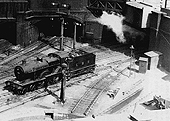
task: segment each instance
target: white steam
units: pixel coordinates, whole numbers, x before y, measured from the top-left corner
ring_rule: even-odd
[[[126,41],[123,34],[123,27],[122,22],[124,18],[124,17],[120,15],[116,15],[115,13],[109,14],[107,12],[103,11],[103,13],[101,17],[94,20],[96,21],[104,25],[105,25],[109,28],[116,34],[117,38],[118,41],[124,43]]]

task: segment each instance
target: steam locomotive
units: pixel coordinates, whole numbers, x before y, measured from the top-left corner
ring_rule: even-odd
[[[63,51],[59,51],[52,53],[50,53],[46,56],[42,58],[37,58],[37,59],[26,62],[27,61],[22,61],[22,63],[14,68],[14,74],[16,78],[13,80],[9,80],[5,82],[5,89],[19,95],[25,94],[27,92],[33,91],[46,86],[54,84],[61,81],[62,77],[62,72],[63,68],[66,68],[66,79],[68,80],[73,77],[81,75],[87,73],[93,72],[95,68],[95,58],[96,58],[95,54],[84,51],[79,49],[80,50],[74,50],[70,52]]]

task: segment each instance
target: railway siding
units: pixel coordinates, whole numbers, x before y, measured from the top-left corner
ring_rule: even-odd
[[[95,72],[94,73],[96,74],[88,74],[80,76],[70,80],[67,84],[67,86],[73,85],[75,83],[84,80],[93,76],[95,76],[103,70],[111,69],[112,67],[106,64],[108,63],[108,62],[104,61],[104,60],[106,56],[109,61],[114,61],[118,57],[120,58],[117,60],[118,62],[119,60],[121,65],[123,62],[121,60],[123,56],[118,52],[114,51],[110,52],[112,50],[106,49],[101,50],[101,48],[90,47],[92,49],[90,50],[97,54],[97,57],[96,62],[97,62],[101,61],[107,65],[104,65],[99,64],[100,68],[99,66],[100,69],[96,68]],[[34,99],[48,95],[49,94],[45,93],[43,89],[40,89],[22,96],[17,96],[9,94],[9,92],[4,92],[4,95],[2,100],[0,100],[0,113],[7,110],[11,109],[30,101],[34,100]],[[87,96],[86,99],[90,96],[93,96],[93,98],[89,100],[84,109],[84,112],[83,112],[86,116],[91,111],[95,103],[98,99],[107,86],[115,80],[117,79],[109,74],[103,77],[103,79],[99,79],[98,81],[99,81],[97,85],[94,83],[94,84],[89,86],[89,90],[90,89],[94,90],[90,93],[89,91],[88,93],[89,96]],[[34,46],[30,46],[32,47],[28,48],[22,52],[14,55],[14,56],[8,58],[0,63],[0,64],[4,65],[2,67],[6,66],[7,65],[14,65],[21,61],[20,60],[19,58],[22,56],[28,58],[35,54],[39,55],[40,53],[41,52],[49,48],[51,48],[50,47],[44,44],[37,44]],[[0,72],[1,75],[2,73],[3,78],[5,78],[13,73],[11,68],[9,68],[9,72],[5,67],[6,72]],[[52,91],[56,92],[57,91],[60,89],[60,86],[56,87],[51,86]],[[103,52],[103,50],[105,54],[99,54]],[[1,82],[2,82],[2,78],[0,77]],[[107,78],[106,80],[107,76],[109,76],[108,79]],[[118,56],[115,58],[114,57],[114,56]],[[113,66],[115,64],[114,62],[113,65],[111,64]],[[107,80],[112,79],[109,81]]]
[[[43,55],[42,54],[41,52],[49,49],[51,47],[43,43],[40,44],[41,43],[37,43],[35,44],[39,44],[39,46],[38,45],[34,46],[29,47],[31,48],[25,48],[27,49],[23,51],[14,55],[15,56],[10,57],[2,62],[0,62],[0,64],[4,65],[0,67],[3,69],[1,70],[0,71],[0,80],[7,77],[12,76],[13,76],[13,70],[16,65],[22,61],[22,60],[27,59],[36,55],[37,56]],[[3,68],[5,65],[5,67],[8,66],[8,68]]]
[[[19,96],[15,95],[13,95],[9,92],[4,90],[1,94],[1,95],[5,95],[0,98],[0,113],[1,113],[10,109],[12,109],[18,106],[22,105],[26,103],[34,100],[38,98],[43,97],[49,94],[45,92],[44,93],[44,89],[38,89],[40,90],[36,90],[32,92],[27,93],[24,95]],[[96,74],[92,74],[94,73],[90,74],[86,74],[78,77],[76,77],[72,79],[66,83],[66,86],[69,86],[75,84],[77,82],[84,80],[88,78],[90,78],[94,76],[96,76]],[[49,89],[55,92],[59,90],[60,90],[60,86],[52,85],[48,87],[50,88]],[[60,84],[58,83],[58,85],[62,85]]]
[[[49,94],[45,93],[43,89],[38,89],[40,90],[37,90],[33,92],[31,92],[25,95],[17,97],[18,96],[13,95],[12,96],[10,92],[3,92],[5,93],[3,94],[8,96],[3,96],[0,101],[1,105],[0,106],[0,113],[5,111],[16,107],[20,105],[22,105],[28,102],[36,99],[40,97],[43,97]],[[95,76],[99,75],[96,73],[98,73],[104,69],[105,70],[109,70],[111,69],[110,65],[109,67],[101,66],[99,67],[97,67],[95,73],[86,74],[78,77],[76,77],[70,80],[66,85],[69,86],[75,84],[77,82],[79,82],[88,78],[90,78],[94,76]],[[96,95],[96,96],[93,101],[92,99],[89,103],[89,105],[84,111],[86,115],[91,111],[89,110],[92,110],[93,105],[97,100],[104,90],[102,86],[102,89],[99,85],[99,87],[95,87],[100,91],[96,92],[95,91]],[[56,86],[52,85],[53,86],[48,87],[55,92],[59,90],[60,88],[60,86],[59,85],[56,89]],[[92,87],[96,90],[94,86],[95,86],[96,83],[94,82],[89,86],[92,86],[88,88],[92,88]],[[110,70],[103,78],[108,75],[110,75]],[[105,87],[107,87],[107,85],[111,85],[109,84],[113,82],[111,82],[108,84],[106,83]],[[100,81],[100,79],[97,80]],[[112,75],[111,77],[113,77]],[[99,68],[101,69],[98,69]]]
[[[102,77],[96,80],[90,85],[89,85],[87,90],[81,98],[77,101],[75,101],[71,110],[71,113],[74,113],[79,115],[83,115],[87,116],[93,108],[94,105],[100,96],[107,87],[117,79],[117,76],[112,76],[108,73],[105,74],[101,76]]]
[[[23,54],[28,52],[38,47],[40,43],[36,42],[38,43],[34,43],[36,44],[30,46],[26,48],[24,49],[26,50],[22,50],[7,57],[7,58],[0,62],[0,65],[7,63],[12,60]]]

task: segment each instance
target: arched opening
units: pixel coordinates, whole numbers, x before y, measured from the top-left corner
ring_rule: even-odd
[[[83,37],[83,28],[82,23],[72,18],[63,17],[65,18],[59,17],[49,17],[47,18],[43,18],[39,20],[39,21],[35,23],[35,26],[38,28],[39,32],[39,33],[43,33],[46,37],[49,36],[55,36],[60,37],[61,35],[61,30],[62,18],[63,20],[64,18],[63,33],[64,31],[63,36],[66,37],[74,38],[74,35],[75,23],[77,23],[80,25],[76,27],[76,41],[79,41],[79,39],[82,35]]]

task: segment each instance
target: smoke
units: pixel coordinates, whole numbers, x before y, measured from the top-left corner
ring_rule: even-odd
[[[94,21],[96,21],[102,24],[107,26],[109,28],[116,34],[117,38],[118,41],[124,43],[126,41],[123,33],[123,27],[122,22],[124,18],[123,16],[119,15],[117,15],[117,14],[113,12],[112,14],[108,14],[107,12],[103,11],[103,13],[101,17],[99,18],[94,19]]]

